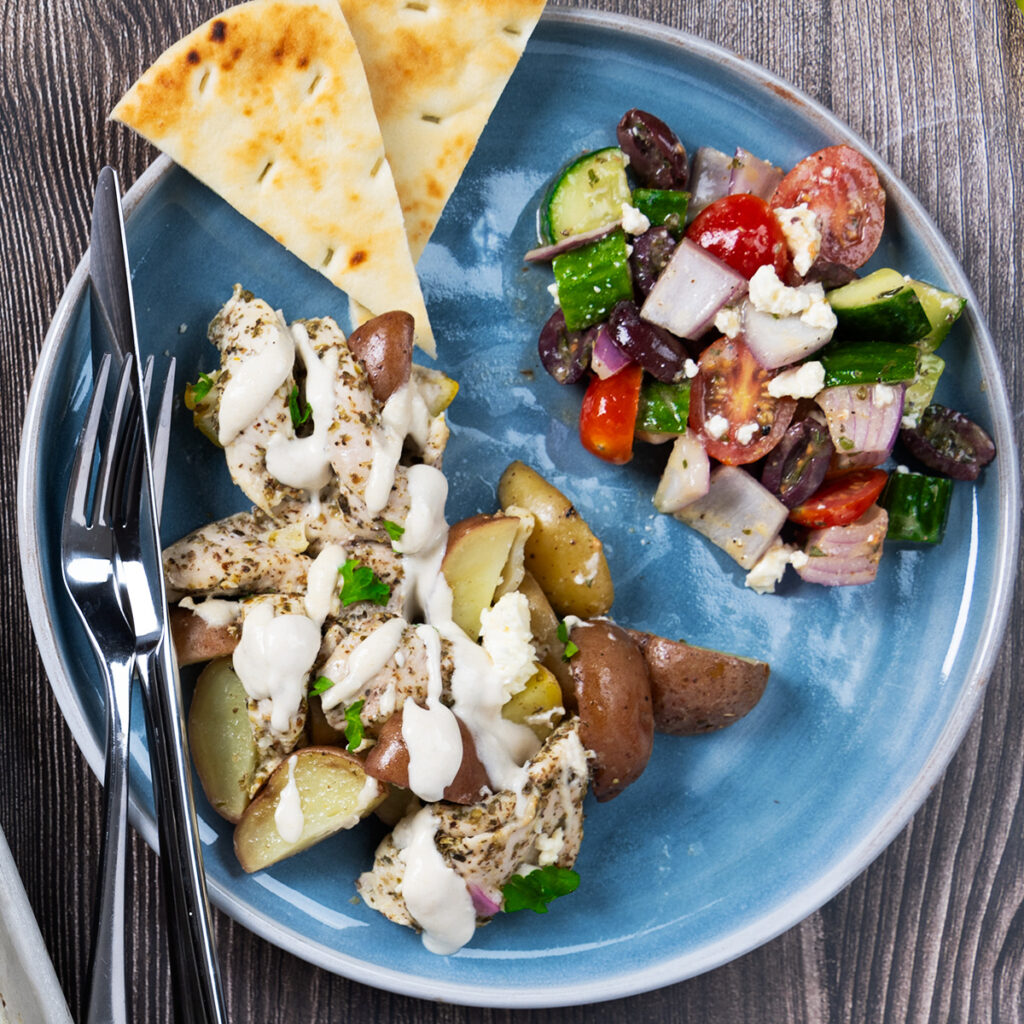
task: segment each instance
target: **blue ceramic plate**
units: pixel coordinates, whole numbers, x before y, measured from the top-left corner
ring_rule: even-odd
[[[610,805],[589,804],[578,891],[542,917],[524,912],[496,921],[453,958],[430,955],[413,932],[392,925],[353,899],[353,879],[369,865],[380,830],[370,822],[254,877],[243,874],[233,857],[231,829],[200,799],[201,828],[213,900],[242,923],[303,958],[363,982],[412,995],[493,1006],[548,1006],[596,1001],[662,986],[715,967],[773,937],[815,910],[877,856],[919,805],[956,748],[978,703],[1006,619],[1017,543],[1019,490],[1008,408],[993,346],[961,269],[917,202],[862,143],[828,113],[756,67],[694,38],[641,22],[590,13],[552,12],[543,18],[421,262],[421,273],[445,370],[463,384],[451,420],[449,521],[495,506],[495,481],[510,459],[524,459],[570,495],[604,541],[618,591],[613,614],[621,623],[766,660],[773,666],[768,692],[753,714],[720,734],[684,739],[658,736],[650,766],[640,781]],[[885,238],[874,260],[969,296],[968,311],[942,347],[948,368],[938,396],[989,428],[1002,453],[976,486],[957,484],[946,540],[937,551],[891,544],[872,586],[830,590],[789,579],[775,596],[755,596],[732,560],[672,519],[655,515],[650,501],[664,454],[652,450],[623,469],[604,465],[581,449],[575,427],[581,393],[555,384],[539,367],[534,340],[551,307],[546,268],[525,268],[521,256],[534,242],[535,204],[551,174],[573,153],[612,143],[618,116],[633,104],[654,111],[678,130],[687,146],[744,147],[787,167],[826,144],[852,142],[877,164],[889,197]],[[347,299],[181,170],[162,159],[131,192],[128,236],[140,333],[149,352],[175,352],[185,378],[216,365],[205,327],[238,280],[292,318],[330,314],[345,322]],[[69,286],[42,354],[26,422],[21,469],[21,538],[26,584],[45,664],[65,715],[94,769],[100,768],[101,704],[92,659],[59,584],[58,529],[67,470],[90,379],[85,260]],[[165,541],[243,506],[220,457],[178,409],[164,523]],[[141,712],[133,734],[134,821],[152,844],[155,834]]]

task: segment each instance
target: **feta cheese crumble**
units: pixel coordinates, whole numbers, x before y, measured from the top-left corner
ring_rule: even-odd
[[[821,361],[809,361],[782,371],[769,381],[767,388],[769,394],[774,398],[791,397],[797,399],[814,397],[824,388],[825,370]]]
[[[742,321],[739,309],[732,307],[723,307],[716,315],[714,321],[714,327],[728,338],[733,339],[740,333]]]
[[[650,221],[642,212],[628,203],[621,204],[623,230],[628,234],[636,236],[645,233],[650,227]]]
[[[716,413],[705,422],[704,428],[709,437],[719,440],[727,435],[729,428],[729,422],[724,416]]]
[[[824,296],[824,289],[819,281],[795,287],[788,287],[779,279],[772,265],[767,264],[758,268],[749,283],[749,299],[756,310],[778,316],[790,316],[799,315],[801,321],[811,326],[830,330],[835,328],[837,321],[834,313]]]
[[[740,426],[735,433],[735,438],[740,444],[745,446],[750,444],[756,434],[760,432],[759,425],[755,422],[749,422]]]
[[[684,363],[684,374],[686,378],[691,379],[695,377],[699,372],[699,368],[696,362],[691,359],[687,358]]]
[[[782,230],[796,270],[801,276],[805,276],[820,253],[822,237],[817,225],[817,217],[804,202],[792,208],[780,208],[773,211]]]
[[[792,565],[798,569],[807,563],[808,555],[800,549],[777,540],[753,567],[745,578],[745,585],[759,594],[774,593],[776,584],[783,578],[787,566]]]

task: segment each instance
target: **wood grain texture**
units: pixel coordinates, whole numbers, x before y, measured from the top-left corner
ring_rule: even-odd
[[[890,848],[845,890],[792,931],[718,970],[663,990],[596,1006],[544,1011],[477,1010],[415,1000],[368,988],[316,969],[262,941],[218,912],[216,928],[233,1022],[400,1022],[729,1022],[733,1024],[861,1024],[865,1022],[956,1022],[1020,1024],[1024,970],[1024,703],[1021,699],[1024,615],[1018,595],[1006,640],[978,717],[935,791]],[[98,167],[111,162],[129,186],[153,156],[151,148],[103,119],[122,91],[166,45],[218,10],[215,0],[155,0],[144,7],[125,0],[5,0],[0,8],[3,93],[0,102],[0,315],[5,371],[0,377],[0,466],[6,499],[0,509],[4,586],[0,594],[2,695],[0,817],[70,1005],[81,1009],[100,818],[100,788],[76,748],[47,684],[35,647],[18,569],[14,495],[22,411],[46,325],[87,242],[91,189]],[[1014,410],[1024,410],[1021,265],[1024,237],[1024,20],[1009,0],[804,0],[608,0],[587,5],[649,18],[702,36],[772,70],[830,108],[871,144],[919,197],[965,267],[999,347]],[[136,1020],[163,1024],[171,1019],[156,856],[135,836],[130,849],[132,988]]]

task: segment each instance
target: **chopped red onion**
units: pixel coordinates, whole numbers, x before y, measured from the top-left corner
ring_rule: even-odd
[[[800,360],[823,347],[832,337],[834,328],[816,326],[806,323],[799,314],[781,316],[757,310],[749,300],[743,303],[741,311],[743,337],[751,351],[760,364],[768,370],[784,367]]]
[[[796,566],[798,573],[804,581],[830,586],[860,585],[872,582],[876,577],[888,524],[888,513],[878,505],[873,505],[861,518],[852,524],[810,531],[804,547],[807,562]]]
[[[500,904],[496,902],[478,885],[470,882],[467,886],[474,908],[478,916],[483,917],[491,917],[498,913],[501,909]]]
[[[660,513],[672,514],[707,494],[710,484],[710,462],[701,438],[690,428],[685,433],[677,436],[664,471],[653,499],[654,504]]]
[[[607,323],[602,323],[598,329],[594,342],[590,365],[594,373],[601,379],[607,379],[630,364],[631,360],[616,343]]]
[[[816,396],[816,401],[825,413],[833,442],[838,455],[851,455],[863,452],[884,453],[883,459],[891,452],[900,427],[904,402],[905,384],[859,384],[826,388]]]
[[[866,451],[849,454],[841,453],[834,453],[829,466],[829,474],[837,474],[844,473],[859,469],[873,468],[882,464],[889,457],[890,451]]]
[[[671,258],[643,304],[640,315],[644,320],[664,328],[678,337],[696,340],[711,326],[719,309],[744,293],[749,283],[744,277],[702,247],[685,238],[677,246]]]
[[[708,493],[674,513],[675,517],[698,531],[736,560],[745,569],[750,570],[773,543],[788,515],[788,508],[742,468],[720,464],[711,472]]]
[[[688,214],[691,219],[712,202],[729,194],[732,172],[732,156],[711,147],[700,147],[695,154],[690,178],[691,196],[688,207]]]
[[[529,250],[524,256],[524,260],[528,262],[549,262],[558,256],[581,247],[604,237],[621,226],[621,218],[580,234],[571,235],[552,244],[542,246]]]
[[[732,162],[729,190],[729,194],[746,193],[755,195],[765,200],[769,200],[784,176],[782,169],[773,165],[769,162],[761,159],[741,147],[737,147]]]

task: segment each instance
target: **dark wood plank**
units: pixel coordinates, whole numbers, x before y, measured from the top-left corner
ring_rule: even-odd
[[[587,1021],[884,1022],[927,1021],[1020,1022],[1024,971],[1024,833],[1021,676],[1024,613],[1019,599],[980,714],[935,791],[888,850],[844,891],[792,931],[716,971],[657,992],[596,1006],[534,1011],[478,1010],[425,1002],[371,989],[316,969],[264,942],[218,912],[216,926],[232,1020],[277,1024],[296,1021],[581,1022]],[[125,1],[8,3],[2,6],[3,97],[0,103],[0,295],[0,320],[6,372],[0,376],[0,470],[8,499],[0,510],[4,582],[0,603],[7,641],[0,649],[2,684],[0,817],[72,1009],[80,1009],[99,830],[100,792],[62,719],[37,657],[18,571],[14,496],[22,411],[46,325],[86,243],[92,181],[104,161],[121,169],[126,186],[144,170],[153,150],[103,119],[123,88],[172,40],[219,9],[214,0],[159,0],[143,8]],[[1024,248],[1024,21],[1010,0],[921,5],[907,0],[767,0],[757,5],[731,0],[604,0],[589,5],[661,21],[712,40],[766,66],[831,109],[859,132],[908,183],[961,259],[996,338],[1015,410],[1024,409],[1024,365],[1016,335],[1023,315],[1018,265]],[[131,846],[133,995],[137,1021],[170,1021],[164,932],[159,918],[157,858],[136,836]]]

